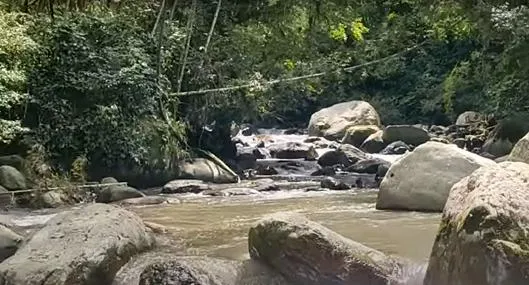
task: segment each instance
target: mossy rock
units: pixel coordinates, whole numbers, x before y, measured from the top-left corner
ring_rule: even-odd
[[[453,186],[444,210],[441,224],[433,247],[425,280],[423,285],[466,285],[470,284],[491,285],[516,285],[529,284],[529,277],[526,270],[529,266],[529,238],[527,234],[529,230],[529,165],[517,162],[504,162],[497,165],[482,167]]]

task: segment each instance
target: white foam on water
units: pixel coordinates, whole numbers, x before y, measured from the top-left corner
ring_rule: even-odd
[[[30,215],[19,217],[15,217],[12,219],[12,223],[17,226],[24,227],[34,226],[38,225],[42,225],[46,223],[52,218],[57,215],[55,214],[48,214],[46,215]]]

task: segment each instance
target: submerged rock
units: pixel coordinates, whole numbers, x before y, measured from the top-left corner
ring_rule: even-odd
[[[467,285],[471,284],[490,285],[516,285],[529,284],[529,276],[527,272],[529,265],[529,189],[529,165],[522,163],[505,162],[495,165],[482,167],[453,186],[444,210],[441,224],[433,247],[425,280],[424,285]]]
[[[290,281],[295,284],[313,285],[330,284],[338,285],[365,284],[379,285],[398,284],[399,275],[403,265],[399,260],[346,238],[322,226],[296,214],[278,213],[265,218],[256,225],[250,229],[248,242],[251,258],[264,262],[282,274]]]
[[[381,183],[376,205],[377,209],[432,211],[440,212],[444,208],[450,189],[454,184],[480,167],[487,165],[495,165],[494,161],[466,151],[455,146],[436,142],[428,142],[418,147],[398,160],[390,167]]]
[[[374,108],[368,103],[364,101],[351,101],[341,103],[322,109],[311,116],[308,128],[308,132],[310,136],[319,136],[324,137],[330,140],[339,140],[343,138],[347,129],[353,126],[364,125],[371,125],[380,126],[380,119],[378,114]]]
[[[137,215],[115,206],[104,204],[93,204],[70,211],[61,213],[48,221],[44,227],[33,234],[21,247],[15,254],[0,264],[0,284],[5,285],[33,284],[46,285],[68,285],[77,284],[90,285],[111,284],[117,271],[135,254],[152,247],[153,240],[143,222]]]
[[[287,285],[289,284],[282,276],[263,265],[251,260],[241,261],[230,260],[218,258],[187,256],[178,256],[157,253],[153,254],[148,253],[139,257],[122,268],[117,275],[113,285],[215,285]]]

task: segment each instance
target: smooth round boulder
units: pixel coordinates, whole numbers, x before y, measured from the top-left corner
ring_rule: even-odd
[[[504,162],[496,165],[483,167],[464,178],[453,186],[443,212],[442,220],[433,247],[425,279],[423,285],[467,285],[471,284],[490,285],[522,285],[529,284],[529,276],[527,272],[529,265],[529,189],[529,164],[517,162]]]
[[[33,234],[20,248],[13,256],[0,263],[0,284],[5,285],[33,284],[46,285],[70,285],[77,284],[90,285],[111,284],[117,271],[135,254],[151,248],[155,242],[141,219],[135,214],[115,206],[96,203],[58,214],[47,222],[45,226]]]
[[[427,131],[423,128],[418,126],[412,125],[392,125],[386,127],[383,131],[383,139],[385,143],[390,143],[394,142],[399,141],[416,146],[420,145],[430,140],[431,138]]]
[[[8,165],[0,166],[0,185],[7,189],[11,191],[18,190],[23,190],[27,189],[26,179],[23,174],[13,167]]]
[[[341,141],[341,143],[350,144],[356,147],[360,147],[367,138],[371,135],[379,131],[380,131],[379,127],[374,125],[360,125],[358,126],[353,126],[347,129],[344,136]]]
[[[324,137],[330,140],[339,140],[343,138],[347,130],[352,126],[365,125],[369,125],[380,126],[380,119],[378,114],[374,108],[368,103],[364,101],[350,101],[341,103],[322,109],[311,116],[308,128],[308,134],[311,136],[315,136]]]
[[[250,255],[253,259],[260,260],[282,274],[294,284],[314,285],[329,284],[339,285],[360,284],[382,285],[397,284],[403,264],[399,260],[346,238],[332,231],[297,214],[277,213],[264,218],[250,229],[248,240]]]
[[[495,165],[494,161],[461,149],[455,145],[435,142],[428,142],[406,154],[391,165],[380,185],[376,205],[376,209],[407,210],[433,212],[442,212],[450,190],[454,184],[480,167],[487,165]]]
[[[134,188],[129,186],[115,185],[110,185],[112,186],[107,186],[102,189],[98,194],[97,199],[96,197],[96,202],[101,203],[109,203],[116,202],[127,199],[134,198],[144,197],[146,195]]]
[[[220,183],[235,183],[239,181],[239,177],[230,172],[223,167],[212,161],[208,159],[200,158],[194,158],[196,159],[187,160],[180,162],[178,166],[179,172],[178,178],[183,179],[192,179],[199,180],[207,182]]]
[[[508,157],[508,161],[513,161],[524,162],[529,164],[529,133],[526,135],[517,142]]]
[[[471,111],[468,111],[461,113],[458,117],[455,124],[457,126],[465,126],[473,124],[482,122],[485,118],[486,117],[482,114],[477,112]]]
[[[180,180],[174,180],[169,182],[163,186],[161,193],[166,194],[174,194],[189,193],[193,193],[197,194],[210,189],[210,186],[206,183],[202,181],[198,180],[178,179]]]

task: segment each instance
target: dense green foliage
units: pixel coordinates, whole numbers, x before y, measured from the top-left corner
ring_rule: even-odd
[[[185,144],[200,145],[204,140],[204,125],[215,125],[219,130],[235,121],[261,124],[306,125],[311,113],[323,107],[345,100],[364,99],[375,105],[385,123],[425,123],[448,124],[462,111],[475,110],[503,115],[529,111],[529,40],[529,9],[516,1],[508,5],[501,1],[440,1],[418,0],[372,1],[314,0],[206,1],[200,0],[174,1],[10,1],[0,7],[0,139],[2,143],[42,144],[56,165],[67,169],[77,157],[85,157],[94,168],[169,167],[173,160],[185,154]],[[189,95],[184,92],[239,85],[247,87]],[[287,78],[322,73],[313,77],[285,82]],[[348,71],[334,72],[342,67],[363,65]]]

